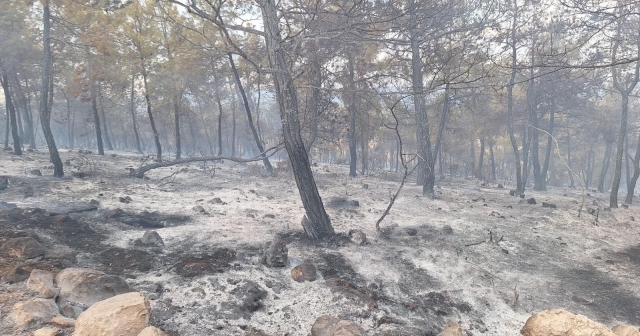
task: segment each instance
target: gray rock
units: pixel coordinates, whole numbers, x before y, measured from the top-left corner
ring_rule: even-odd
[[[120,294],[130,292],[128,284],[120,277],[113,275],[109,275],[102,272],[89,269],[77,268],[67,268],[59,273],[56,277],[56,282],[60,290],[58,301],[60,303],[71,303],[78,306],[87,307],[95,303]]]
[[[43,247],[34,239],[30,237],[20,237],[7,240],[0,248],[0,257],[23,260],[35,258],[44,255],[45,251]]]
[[[0,202],[0,210],[10,210],[18,207],[17,206],[17,205],[9,203],[4,202]]]
[[[136,240],[135,245],[139,246],[150,247],[160,247],[165,245],[162,239],[159,234],[155,231],[146,231],[142,237],[142,238]]]
[[[263,252],[263,263],[270,267],[286,267],[288,260],[288,249],[284,240],[280,237],[276,237],[272,242],[267,243]]]
[[[27,301],[22,301],[15,304],[12,309],[11,315],[16,324],[27,327],[48,322],[54,317],[58,315],[58,307],[53,299],[48,299],[34,298]]]
[[[367,238],[365,233],[361,230],[349,230],[348,234],[352,242],[358,245],[365,245],[367,242]]]
[[[27,287],[28,289],[38,293],[42,297],[48,299],[54,299],[58,295],[59,291],[58,289],[54,287],[53,282],[54,277],[52,272],[41,270],[35,269],[31,271],[29,279],[27,281]]]

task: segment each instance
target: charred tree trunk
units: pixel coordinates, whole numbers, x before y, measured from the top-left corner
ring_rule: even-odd
[[[90,91],[91,97],[91,102],[93,114],[95,130],[98,152],[99,155],[104,155],[104,150],[102,136],[102,132],[99,115],[97,104],[95,84],[91,83],[91,87]]]
[[[555,102],[552,102],[549,118],[549,125],[547,139],[547,144],[545,152],[545,158],[541,173],[539,185],[541,191],[546,191],[548,171],[552,157],[551,154],[553,146],[553,137],[555,118]],[[570,178],[573,178],[572,174]]]
[[[624,153],[624,142],[626,135],[626,131],[628,115],[628,107],[629,99],[628,94],[622,93],[622,108],[620,130],[618,136],[616,151],[615,164],[613,182],[611,187],[610,202],[610,208],[617,208],[618,204],[617,199],[621,180],[622,160]]]
[[[625,201],[626,204],[632,204],[633,199],[636,185],[638,178],[640,175],[640,137],[639,137],[635,154],[633,160],[634,172],[628,183],[627,189],[627,193]]]
[[[311,101],[310,106],[311,118],[309,126],[309,138],[307,142],[306,148],[309,155],[317,138],[318,128],[318,120],[320,113],[320,104],[321,94],[320,90],[322,85],[322,71],[320,62],[315,55],[311,64],[313,73],[313,84]]]
[[[180,117],[179,98],[180,94],[176,94],[173,100],[174,116],[175,136],[176,156],[176,160],[181,159],[181,153],[182,155],[181,146],[180,123]]]
[[[161,146],[159,134],[156,127],[152,110],[152,104],[151,102],[146,69],[144,62],[144,60],[141,60],[143,81],[145,92],[145,99],[147,106],[147,112],[152,130],[154,137],[155,144],[156,150],[156,161],[162,161],[162,146]]]
[[[496,175],[496,170],[494,154],[493,145],[493,140],[490,140],[489,143],[490,160],[491,164],[491,181],[495,181],[497,180]]]
[[[349,144],[350,162],[349,177],[355,177],[357,173],[357,151],[356,128],[356,112],[357,108],[356,103],[355,70],[353,51],[348,51],[348,58],[347,66],[348,70],[348,94],[349,126],[348,130]]]
[[[60,158],[50,126],[51,105],[49,102],[52,97],[53,92],[50,92],[50,85],[52,84],[51,73],[51,68],[52,58],[50,42],[50,17],[49,0],[44,0],[42,4],[43,6],[43,35],[44,55],[42,83],[40,107],[40,117],[42,130],[49,150],[51,162],[54,166],[54,177],[63,177],[64,175],[62,162]]]
[[[325,210],[317,188],[304,143],[300,131],[300,123],[298,117],[298,107],[297,94],[283,47],[280,32],[278,15],[274,0],[263,0],[262,13],[265,30],[265,38],[270,66],[275,70],[273,74],[274,86],[283,128],[284,142],[306,215],[303,219],[303,227],[308,236],[314,239],[326,238],[335,234],[328,215]]]
[[[513,108],[514,108],[513,96],[513,92],[515,84],[515,79],[517,71],[517,57],[516,36],[516,32],[518,12],[517,1],[514,1],[515,12],[514,12],[512,24],[510,28],[511,66],[511,72],[507,95],[508,102],[507,106],[508,120],[508,126],[509,136],[514,155],[516,172],[516,192],[519,194],[524,194],[525,188],[523,173],[523,165],[521,161],[517,140],[515,136]]]
[[[601,192],[605,192],[605,181],[610,161],[610,159],[613,143],[612,141],[607,140],[604,157],[599,179],[598,186],[598,191]]]
[[[7,112],[9,118],[6,123],[10,123],[14,149],[14,155],[22,155],[21,141],[18,130],[17,119],[14,105],[12,100],[12,96],[9,84],[8,77],[4,71],[2,73],[1,82],[5,99],[5,104]],[[8,129],[7,134],[8,136]]]
[[[483,173],[484,154],[485,150],[485,137],[481,137],[480,142],[480,148],[479,159],[476,174],[476,178],[480,179],[481,180],[484,178]]]
[[[259,152],[264,152],[264,147],[254,124],[252,115],[248,99],[237,70],[231,53],[228,53],[229,62],[231,66],[233,72],[237,87],[241,95],[244,107],[247,115],[248,123],[257,146]],[[268,158],[264,157],[263,162],[266,169],[269,174],[273,174],[273,168]]]
[[[132,119],[133,130],[135,135],[136,147],[138,153],[141,154],[143,153],[141,145],[137,122],[136,117],[136,113],[135,90],[135,76],[132,76],[131,84],[130,103],[130,111]]]
[[[102,86],[101,82],[98,82],[97,87],[98,87],[97,94],[98,92],[97,98],[99,101],[100,113],[102,117],[102,121],[101,125],[103,130],[104,138],[108,150],[113,150],[113,146],[110,138],[109,133],[104,105],[102,91],[101,86]]]
[[[434,155],[434,160],[437,159],[440,154],[442,140],[443,138],[443,131],[446,123],[446,119],[449,112],[450,89],[450,85],[448,82],[445,87],[443,106],[442,114],[440,120],[437,138],[436,141]]]
[[[571,159],[571,146],[570,135],[568,135],[567,138],[567,159],[568,173],[570,180],[570,188],[575,188],[575,183],[573,173],[571,168],[572,164]]]
[[[216,77],[214,77],[215,88],[214,89],[214,93],[218,108],[217,128],[218,150],[218,156],[221,156],[223,152],[222,131],[223,109],[222,110],[221,98],[220,98],[218,85],[219,83]],[[235,153],[231,154],[235,156]]]
[[[14,70],[13,76],[16,84],[17,89],[17,93],[20,98],[20,103],[22,107],[23,111],[22,115],[25,128],[24,130],[25,134],[25,142],[29,142],[29,149],[35,149],[35,142],[34,127],[30,104],[25,93],[25,89],[22,85],[19,78],[17,73]]]

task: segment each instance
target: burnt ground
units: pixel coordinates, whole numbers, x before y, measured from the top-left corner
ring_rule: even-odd
[[[13,237],[33,237],[48,251],[43,257],[25,261],[0,258],[0,329],[12,328],[8,313],[13,303],[28,296],[24,281],[33,267],[56,272],[67,267],[88,267],[123,276],[132,288],[149,297],[153,310],[152,323],[176,335],[308,335],[314,319],[325,313],[355,320],[372,335],[436,335],[448,321],[460,322],[467,335],[516,335],[530,314],[543,309],[564,308],[610,326],[620,323],[640,325],[640,229],[635,219],[640,217],[637,206],[609,211],[596,204],[608,196],[591,192],[584,205],[600,211],[597,217],[578,211],[582,198],[580,190],[558,189],[526,195],[537,199],[535,206],[508,195],[508,190],[469,181],[441,181],[436,200],[424,199],[416,187],[407,186],[376,237],[374,224],[398,184],[389,172],[346,180],[345,167],[324,165],[315,168],[319,186],[338,236],[326,242],[313,242],[304,237],[299,223],[303,213],[293,181],[286,171],[272,177],[262,177],[253,166],[217,163],[214,170],[193,164],[168,179],[176,170],[165,168],[150,172],[147,180],[127,178],[126,167],[137,167],[144,158],[123,153],[101,158],[63,151],[63,161],[90,163],[73,168],[87,172],[87,178],[49,178],[45,152],[32,152],[21,158],[0,153],[0,175],[9,176],[10,187],[0,192],[0,199],[19,208],[0,211],[0,244]],[[285,239],[289,249],[289,266],[269,269],[261,263],[261,248],[278,234]],[[290,278],[290,268],[304,262],[315,263],[320,277],[314,282],[298,283]],[[165,247],[141,247],[134,242],[152,228],[165,240]],[[360,228],[370,239],[363,247],[350,242],[346,232]],[[26,171],[40,168],[45,176],[30,176]],[[555,204],[558,208],[542,208],[542,201]]]

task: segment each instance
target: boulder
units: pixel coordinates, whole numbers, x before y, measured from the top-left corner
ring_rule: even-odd
[[[59,314],[57,305],[54,300],[50,299],[33,298],[27,301],[22,301],[15,304],[12,309],[12,315],[13,319],[18,325],[26,327],[36,324],[46,323]]]
[[[272,242],[268,242],[263,253],[263,263],[270,267],[286,267],[288,260],[288,249],[284,240],[280,237],[276,237]]]
[[[530,198],[525,201],[529,204],[535,205],[536,203],[536,202],[535,198]]]
[[[463,336],[462,330],[459,324],[455,322],[449,322],[445,327],[437,336]]]
[[[34,332],[33,336],[57,336],[59,335],[61,330],[57,328],[47,327],[46,327],[34,331]]]
[[[565,310],[557,309],[543,311],[535,314],[528,319],[525,325],[521,330],[521,334],[525,336],[550,336],[554,335],[563,336],[617,336],[613,332],[606,327],[587,318],[581,315],[575,315]]]
[[[77,305],[87,307],[95,303],[120,294],[126,293],[130,291],[128,284],[120,277],[113,275],[108,275],[102,272],[89,269],[77,268],[67,268],[59,273],[56,277],[56,283],[60,289],[59,298],[59,303],[73,303]]]
[[[151,312],[149,303],[147,299],[137,292],[129,293],[118,295],[94,304],[79,316],[75,324],[75,336],[136,336],[148,326]]]
[[[165,336],[165,333],[161,330],[155,327],[151,326],[149,326],[142,330],[137,336]]]
[[[367,238],[365,233],[361,230],[350,230],[348,234],[352,242],[358,245],[365,245],[367,242]]]
[[[53,282],[54,277],[52,273],[47,271],[35,269],[31,271],[31,272],[29,277],[27,281],[27,288],[33,291],[38,293],[41,297],[49,299],[54,299],[58,295],[59,291],[58,289],[54,287]]]
[[[311,336],[362,336],[366,335],[365,331],[360,326],[354,322],[349,320],[344,320],[328,315],[324,315],[317,318],[311,330]]]
[[[317,276],[317,271],[315,265],[309,263],[305,263],[294,267],[291,271],[291,276],[295,281],[299,282],[312,281],[316,280]]]
[[[75,319],[69,318],[60,315],[53,317],[50,323],[52,324],[59,327],[66,328],[70,328],[74,326],[75,324]]]
[[[45,251],[41,244],[37,242],[34,238],[28,237],[20,237],[16,238],[8,239],[0,248],[0,257],[23,260],[35,258],[44,255]]]
[[[640,331],[636,328],[632,326],[624,325],[619,325],[612,328],[612,331],[615,335],[620,336],[640,336]]]
[[[70,318],[75,319],[83,312],[83,309],[81,308],[68,303],[67,303],[60,306],[60,310],[63,316]]]
[[[155,231],[146,231],[143,236],[139,239],[135,241],[135,245],[149,247],[160,247],[165,245],[162,239],[159,234]]]

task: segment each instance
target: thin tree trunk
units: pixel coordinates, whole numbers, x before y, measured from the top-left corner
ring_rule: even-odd
[[[618,136],[616,151],[615,164],[613,182],[611,187],[610,202],[610,208],[617,208],[618,204],[617,199],[620,185],[622,164],[622,160],[624,153],[624,142],[626,135],[626,131],[628,115],[628,111],[629,99],[628,94],[620,92],[622,93],[622,108],[620,130]]]
[[[135,92],[135,75],[133,75],[131,81],[130,105],[130,113],[131,113],[133,129],[135,137],[137,153],[143,154],[143,151],[141,145],[136,116]]]
[[[25,130],[25,142],[30,142],[29,149],[35,149],[35,139],[33,121],[31,113],[30,103],[25,94],[25,91],[16,72],[14,70],[13,77],[18,89],[17,91],[20,98],[20,102],[23,108],[22,116],[24,120]]]
[[[182,155],[181,147],[180,124],[180,120],[179,116],[180,112],[179,103],[179,96],[177,93],[174,97],[173,101],[174,115],[175,136],[176,156],[176,160],[177,160],[181,159],[181,153]]]
[[[141,60],[143,81],[145,92],[145,99],[147,106],[147,112],[152,130],[156,149],[156,161],[162,161],[162,146],[160,142],[160,138],[155,124],[154,117],[152,111],[152,104],[150,99],[150,95],[149,91],[146,68],[143,60]]]
[[[350,166],[349,171],[349,176],[353,178],[357,173],[357,151],[356,128],[356,108],[357,110],[356,101],[355,71],[353,51],[348,51],[348,60],[347,64],[348,72],[348,99],[349,121],[348,135],[349,141]]]
[[[480,149],[479,160],[477,168],[477,172],[476,177],[481,180],[484,178],[483,175],[484,151],[485,153],[485,138],[484,136],[480,138]]]
[[[551,154],[553,146],[553,138],[552,136],[554,131],[555,115],[555,100],[551,107],[549,119],[549,126],[548,131],[549,135],[547,137],[547,144],[545,154],[545,158],[541,173],[540,186],[540,190],[545,191],[547,190],[546,186],[549,166],[552,158]]]
[[[495,181],[494,182],[497,180],[496,175],[496,170],[494,154],[493,147],[493,140],[490,140],[489,143],[490,160],[491,164],[491,181]]]
[[[571,146],[570,135],[567,135],[567,159],[568,173],[570,180],[570,188],[575,188],[575,183],[573,173],[571,168],[572,164],[571,159]]]
[[[13,138],[14,154],[17,155],[22,155],[21,141],[18,130],[17,120],[16,116],[15,107],[13,103],[7,74],[4,70],[0,81],[2,85],[5,98],[5,103],[8,114],[9,120],[7,120],[8,123],[10,119],[12,138]],[[7,138],[7,144],[8,142],[8,136]],[[8,135],[8,129],[7,132]]]
[[[585,188],[588,189],[593,177],[594,163],[593,147],[593,143],[591,143],[589,153],[587,159],[587,173],[585,185]]]
[[[601,192],[605,192],[605,179],[607,174],[608,168],[610,162],[610,158],[613,144],[614,143],[608,140],[607,141],[604,157],[599,179],[598,186],[598,191]]]
[[[436,160],[440,153],[441,145],[443,137],[443,131],[446,123],[446,119],[449,112],[450,89],[450,85],[448,82],[445,86],[444,99],[443,104],[443,108],[438,131],[435,148],[434,157]]]
[[[509,136],[514,155],[516,172],[516,191],[519,195],[524,194],[525,186],[522,174],[522,164],[520,160],[520,154],[517,141],[515,137],[513,109],[513,92],[515,84],[515,79],[517,71],[517,58],[516,35],[517,20],[518,14],[517,0],[513,1],[515,9],[513,16],[513,21],[511,27],[510,41],[511,47],[511,73],[508,88],[508,104],[507,108],[508,116],[508,124]]]
[[[318,128],[318,120],[320,112],[320,106],[322,79],[322,71],[320,62],[317,57],[316,53],[312,53],[313,61],[311,62],[312,70],[313,84],[311,101],[310,106],[311,118],[309,126],[310,130],[310,134],[307,143],[307,151],[311,156],[311,151],[315,142],[317,138]]]
[[[241,95],[247,116],[248,122],[250,128],[258,149],[260,153],[264,152],[264,147],[261,141],[258,133],[253,122],[250,106],[248,101],[247,96],[238,73],[237,69],[233,60],[233,55],[230,53],[228,53],[229,62],[231,66],[233,72],[237,87]],[[273,174],[273,168],[268,158],[264,157],[263,162],[266,169],[269,174]]]
[[[90,93],[91,95],[91,102],[93,114],[95,130],[98,152],[99,155],[104,155],[104,150],[102,136],[102,132],[100,122],[99,114],[97,104],[97,99],[96,94],[95,83],[91,83]]]
[[[99,102],[100,113],[102,117],[102,121],[101,125],[103,130],[104,138],[108,150],[113,150],[113,146],[109,135],[106,116],[103,101],[102,91],[101,86],[102,86],[101,82],[98,82],[97,87],[98,87],[97,92],[97,98]]]
[[[625,161],[625,172],[627,188],[629,188],[631,179],[630,163],[629,146],[629,136],[628,131],[625,137],[625,142],[624,146],[625,148],[625,152],[628,155],[624,155]]]
[[[43,70],[40,109],[40,118],[43,132],[50,154],[50,159],[54,166],[54,177],[64,177],[63,166],[50,127],[50,113],[51,115],[50,93],[52,96],[54,92],[50,92],[50,84],[52,84],[51,73],[51,69],[52,57],[50,45],[50,17],[49,0],[43,0],[43,35],[44,55]]]
[[[315,181],[302,137],[300,133],[300,123],[298,117],[298,105],[296,88],[287,63],[280,32],[278,15],[274,0],[263,0],[262,13],[265,30],[265,37],[269,62],[271,67],[275,70],[272,76],[283,128],[284,142],[306,215],[303,219],[302,224],[308,236],[314,239],[326,238],[335,234],[328,215],[325,210],[319,193]]]
[[[218,156],[221,156],[223,153],[222,130],[223,111],[218,87],[218,80],[214,75],[214,83],[216,84],[214,89],[214,93],[218,108],[217,128],[218,148]],[[232,156],[236,154],[234,153]]]

